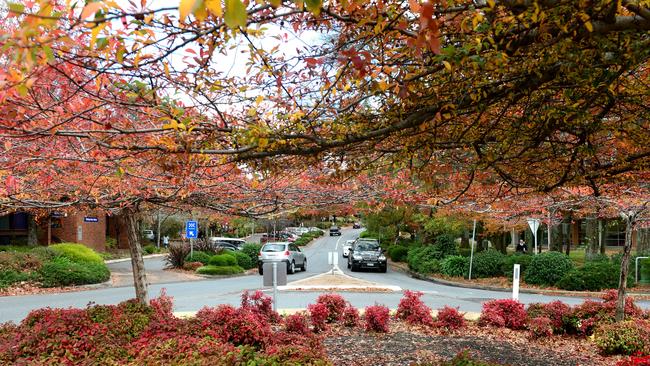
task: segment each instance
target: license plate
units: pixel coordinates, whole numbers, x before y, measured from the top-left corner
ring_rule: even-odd
[[[374,263],[367,263],[367,266],[374,266]]]

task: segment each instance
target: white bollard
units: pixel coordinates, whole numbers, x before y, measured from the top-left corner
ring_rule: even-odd
[[[512,297],[514,300],[518,300],[519,294],[520,273],[520,264],[514,264],[513,275],[513,292]]]

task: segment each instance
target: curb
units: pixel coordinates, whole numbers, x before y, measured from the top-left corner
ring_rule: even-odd
[[[129,258],[116,259],[112,260],[105,260],[104,263],[107,264],[117,263],[129,261],[131,260],[130,256]],[[155,254],[147,255],[143,256],[143,259],[146,259],[160,257],[166,256],[168,254],[162,253],[158,253],[160,254]]]
[[[391,261],[389,263],[392,269],[405,273],[414,278],[442,285],[463,288],[491,291],[495,291],[512,293],[512,288],[508,288],[493,286],[489,286],[474,284],[461,283],[423,275],[412,271]],[[520,287],[519,293],[573,297],[587,297],[600,298],[602,292],[569,291],[561,290],[529,289],[531,288]],[[650,296],[650,293],[642,293],[628,292],[627,295],[633,298]]]

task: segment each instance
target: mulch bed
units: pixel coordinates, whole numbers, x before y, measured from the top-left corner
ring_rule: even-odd
[[[479,327],[473,324],[464,329],[449,332],[439,329],[427,329],[410,326],[400,322],[393,322],[389,334],[369,333],[362,329],[334,328],[329,330],[324,338],[324,344],[330,359],[335,366],[359,366],[363,365],[408,366],[423,363],[435,364],[440,361],[451,359],[459,353],[466,351],[476,359],[506,365],[519,365],[542,366],[551,365],[564,366],[587,365],[615,365],[620,357],[604,357],[599,355],[595,346],[589,339],[565,336],[555,336],[538,340],[532,339],[527,331],[516,331],[500,328]]]

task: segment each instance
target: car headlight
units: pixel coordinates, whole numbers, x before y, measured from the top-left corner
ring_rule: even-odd
[[[380,261],[386,261],[386,258],[383,254],[379,256],[378,259]]]
[[[360,255],[355,255],[357,254],[353,255],[353,259],[356,260],[362,260],[362,256]]]

